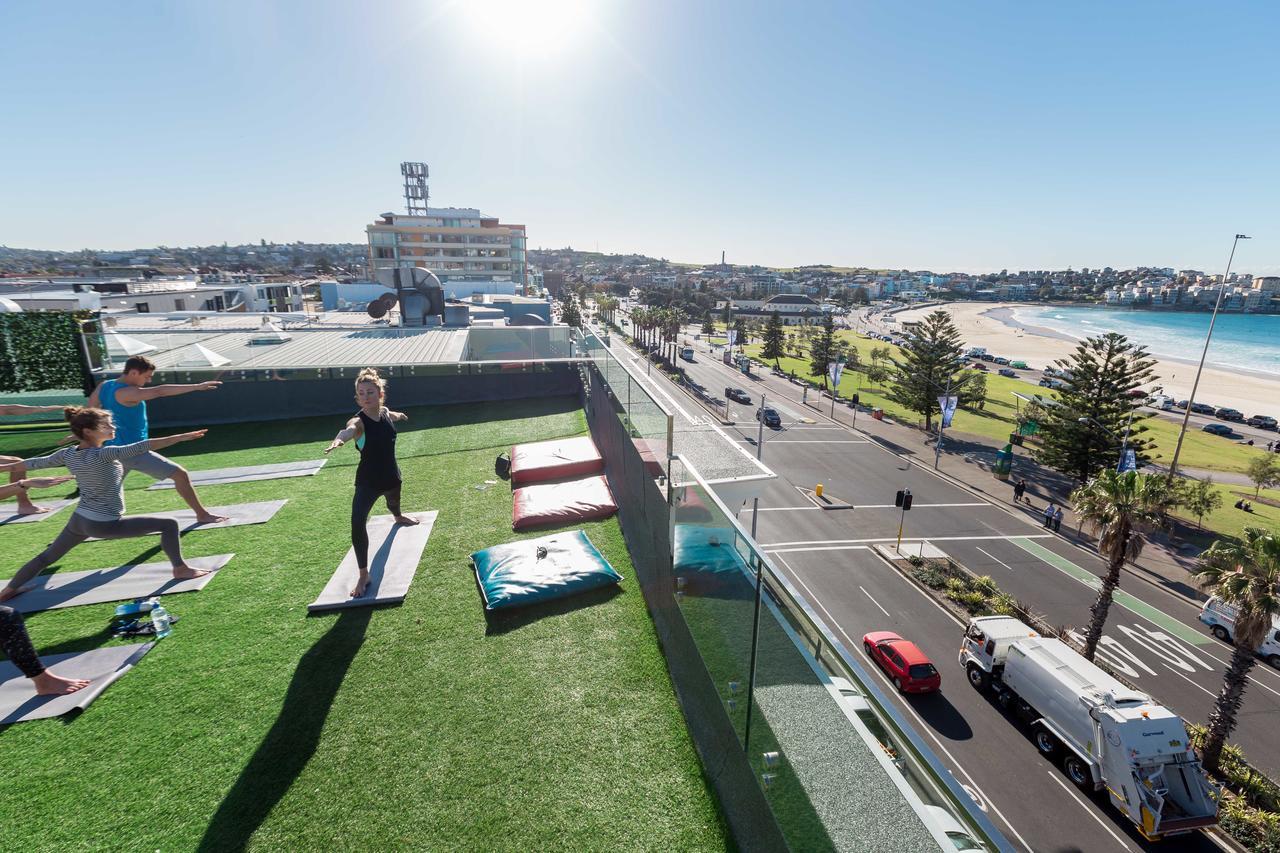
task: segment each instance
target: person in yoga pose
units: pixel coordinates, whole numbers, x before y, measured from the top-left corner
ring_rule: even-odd
[[[396,435],[395,422],[406,420],[405,414],[388,410],[385,405],[385,381],[374,368],[365,368],[358,374],[355,385],[356,401],[361,408],[324,450],[326,454],[350,441],[356,441],[361,454],[356,474],[351,514],[351,541],[356,554],[359,577],[351,592],[352,598],[363,595],[369,582],[367,518],[378,497],[383,497],[399,525],[416,525],[418,521],[401,513],[400,498],[402,480],[395,453]]]
[[[122,482],[125,475],[124,462],[170,445],[203,437],[207,431],[200,430],[123,445],[107,446],[116,433],[111,414],[96,408],[68,407],[64,413],[77,440],[76,446],[62,448],[49,455],[24,460],[19,463],[26,471],[65,465],[74,475],[81,493],[79,504],[65,527],[44,551],[25,564],[0,592],[0,603],[27,590],[26,584],[79,544],[92,537],[107,539],[130,538],[155,533],[160,533],[162,549],[171,561],[175,579],[195,578],[208,573],[186,565],[181,550],[179,524],[175,519],[143,516],[124,518],[124,498]]]
[[[38,695],[61,695],[76,692],[89,684],[89,680],[62,678],[47,670],[40,661],[31,642],[21,615],[11,607],[0,605],[0,647],[23,675],[32,680]]]
[[[193,384],[148,386],[157,366],[142,355],[127,358],[121,377],[104,381],[89,396],[86,408],[101,408],[111,414],[116,427],[115,437],[106,444],[112,446],[140,443],[149,437],[147,400],[217,389],[222,384],[219,380]],[[121,460],[126,474],[135,469],[157,480],[171,479],[177,492],[195,513],[197,523],[208,524],[226,521],[226,517],[213,514],[202,504],[196,493],[186,469],[152,450]],[[26,470],[19,466],[11,469],[11,478],[24,476]]]
[[[57,412],[62,412],[63,405],[34,406],[21,404],[0,404],[0,416],[19,416]],[[48,512],[48,508],[36,505],[31,500],[25,490],[18,490],[16,494],[17,502],[17,515],[33,515]],[[20,461],[20,457],[14,457],[0,455],[0,464],[7,464]],[[16,471],[11,474],[10,485],[16,483],[22,479],[22,473]],[[7,491],[2,493],[7,497],[15,494]]]

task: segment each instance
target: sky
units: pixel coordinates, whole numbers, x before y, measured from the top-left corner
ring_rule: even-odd
[[[0,246],[51,249],[113,249],[269,241],[364,242],[364,227],[383,211],[403,211],[400,161],[428,162],[432,205],[470,207],[527,226],[530,246],[641,253],[673,260],[790,266],[816,264],[970,272],[1150,265],[1221,272],[1236,232],[1254,237],[1237,252],[1234,270],[1280,273],[1280,68],[1275,49],[1280,3],[760,2],[753,0],[471,0],[103,2],[0,3]]]

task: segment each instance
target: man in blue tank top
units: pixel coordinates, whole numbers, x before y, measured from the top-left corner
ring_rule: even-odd
[[[146,404],[148,400],[216,389],[221,385],[221,381],[210,381],[196,384],[148,386],[156,368],[154,363],[142,356],[133,356],[126,361],[120,378],[105,380],[90,395],[87,405],[104,409],[112,413],[116,435],[107,445],[124,445],[146,440],[149,436]],[[171,479],[177,491],[196,515],[197,523],[214,523],[226,520],[224,516],[212,514],[204,507],[196,493],[186,469],[157,453],[149,452],[122,462],[126,471],[138,470],[158,480]]]

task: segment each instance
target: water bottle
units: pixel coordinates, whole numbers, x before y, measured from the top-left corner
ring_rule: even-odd
[[[167,637],[171,632],[171,616],[162,604],[156,603],[150,612],[156,639]]]

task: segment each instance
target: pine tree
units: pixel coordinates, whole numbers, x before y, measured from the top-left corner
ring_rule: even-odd
[[[823,317],[821,331],[813,337],[810,348],[809,376],[821,378],[823,388],[827,389],[827,374],[829,362],[834,359],[834,323],[832,314],[828,313]]]
[[[575,297],[571,294],[567,294],[562,301],[561,320],[565,324],[575,328],[581,328],[582,324],[582,316]]]
[[[890,399],[924,416],[926,432],[931,428],[933,415],[941,411],[938,400],[949,388],[952,395],[964,397],[972,374],[964,369],[963,342],[947,311],[937,310],[926,316],[913,336],[900,349],[901,360],[893,359],[893,383],[888,395]]]
[[[734,319],[734,329],[737,346],[744,347],[748,341],[747,327],[744,318],[740,316]]]
[[[701,329],[701,333],[708,336],[713,335],[715,330],[711,315],[708,311],[704,318]]]
[[[764,344],[762,352],[762,356],[767,359],[773,359],[776,367],[780,368],[778,360],[784,355],[785,337],[784,327],[779,312],[775,310],[770,317],[764,335]]]
[[[1056,360],[1056,365],[1069,373],[1057,393],[1058,406],[1046,406],[1046,417],[1041,429],[1042,444],[1036,455],[1037,461],[1076,478],[1082,484],[1087,483],[1098,471],[1118,466],[1122,439],[1132,414],[1127,447],[1134,451],[1139,466],[1149,460],[1147,452],[1152,443],[1140,436],[1146,431],[1140,412],[1143,397],[1131,393],[1151,379],[1154,362],[1143,347],[1132,343],[1123,335],[1112,332],[1080,342],[1070,358]]]

